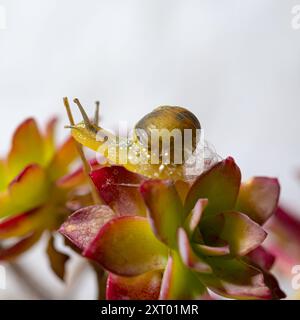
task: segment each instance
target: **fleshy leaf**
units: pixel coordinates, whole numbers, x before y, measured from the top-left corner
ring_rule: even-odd
[[[52,159],[53,156],[55,152],[55,129],[57,122],[57,118],[53,118],[47,123],[46,127],[46,131],[44,137],[44,151],[45,163],[49,163],[50,159]]]
[[[0,159],[0,192],[1,192],[6,189],[7,183],[7,169],[6,162],[4,160]]]
[[[271,253],[261,246],[259,246],[254,250],[250,252],[247,256],[251,261],[259,266],[263,269],[266,270],[270,270],[272,267],[275,261],[275,256]]]
[[[169,257],[167,266],[164,273],[161,289],[160,296],[160,300],[185,300],[198,299],[208,294],[207,293],[206,289],[203,285],[195,272],[187,268],[182,262],[180,258],[177,253],[173,251],[171,256]]]
[[[72,188],[82,184],[86,181],[86,177],[84,173],[82,168],[64,176],[56,181],[56,185],[60,188],[65,189],[72,189]]]
[[[262,272],[264,277],[264,281],[270,290],[271,294],[271,299],[273,300],[277,300],[286,298],[286,294],[282,291],[276,278],[269,272],[265,270],[261,269]]]
[[[276,212],[266,224],[267,230],[270,230],[270,235],[271,239],[267,244],[267,248],[269,252],[276,256],[276,265],[281,269],[279,270],[289,275],[290,275],[290,271],[293,266],[299,264],[300,258],[300,220],[297,216],[297,213],[290,211],[285,208],[279,207]]]
[[[141,189],[140,189],[146,204],[149,210],[149,217],[152,228],[158,238],[172,248],[176,248],[177,244],[177,229],[182,226],[184,221],[183,208],[180,198],[172,181],[166,180],[148,180],[142,184]]]
[[[0,193],[0,217],[11,215],[31,210],[43,204],[49,195],[48,193],[49,187],[45,171],[40,166],[36,165],[30,165],[23,170],[19,176],[14,179],[8,187],[6,191]]]
[[[40,239],[42,232],[38,231],[35,232],[30,234],[23,238],[19,240],[14,244],[8,247],[2,248],[0,250],[0,261],[2,260],[9,261],[28,250],[30,248]]]
[[[186,230],[190,238],[192,237],[195,231],[199,224],[204,210],[207,205],[208,202],[207,199],[199,199],[191,212],[186,219],[184,223],[185,230]]]
[[[274,216],[270,221],[270,225],[271,229],[275,231],[279,235],[281,235],[281,239],[285,237],[289,238],[293,237],[293,242],[297,242],[298,246],[300,242],[300,219],[298,218],[296,213],[292,213],[281,207],[279,207],[276,211],[276,212]]]
[[[117,166],[110,167],[105,167],[90,173],[90,175],[101,197],[105,202],[108,205],[116,212],[121,215],[135,215],[146,216],[146,208],[143,200],[140,194],[139,189],[140,184],[145,181],[145,177],[129,171],[123,167]]]
[[[208,256],[222,256],[227,255],[230,253],[230,249],[228,245],[223,246],[221,247],[217,247],[200,244],[195,244],[194,247],[195,251],[203,255]]]
[[[270,290],[271,295],[271,299],[275,300],[280,299],[282,299],[286,297],[285,293],[282,291],[277,280],[269,271],[273,265],[275,260],[275,256],[274,256],[263,248],[264,247],[259,247],[250,253],[247,257],[250,261],[250,264],[257,268],[259,270],[260,270],[264,277],[264,281],[267,286]]]
[[[189,190],[191,186],[190,183],[187,182],[182,180],[176,180],[175,182],[175,186],[179,196],[180,196],[182,203],[184,203]]]
[[[211,267],[202,259],[194,253],[194,252],[190,244],[189,239],[187,234],[183,228],[178,229],[178,246],[180,255],[183,262],[187,267],[201,273],[211,273],[212,271]]]
[[[83,208],[79,210],[74,213],[64,222],[59,231],[61,233],[69,239],[75,245],[82,250],[86,249],[91,242],[97,234],[103,225],[115,217],[117,215],[112,211],[110,207],[101,205],[96,205]]]
[[[198,177],[193,184],[186,198],[185,205],[185,211],[188,215],[199,199],[208,199],[208,204],[204,213],[206,215],[211,215],[228,210],[232,209],[234,208],[240,187],[241,177],[240,169],[236,164],[233,158],[230,157],[218,163]]]
[[[78,153],[74,139],[70,137],[60,146],[53,158],[51,163],[49,167],[50,176],[53,181],[63,176],[68,173],[68,169],[71,164],[78,158]]]
[[[214,272],[212,275],[198,274],[198,275],[201,280],[209,289],[218,294],[228,298],[239,299],[272,299],[272,293],[265,282],[264,277],[260,270],[251,266],[240,260],[228,259],[221,257],[216,257],[214,258],[209,258],[209,260]]]
[[[84,252],[84,256],[96,261],[106,269],[115,274],[123,276],[136,276],[149,271],[163,269],[166,263],[167,251],[169,250],[160,241],[156,239],[146,218],[135,216],[123,216],[111,220],[103,226],[97,235]]]
[[[14,179],[25,167],[31,164],[37,164],[42,166],[45,164],[43,139],[40,133],[35,120],[33,119],[28,119],[21,124],[16,130],[13,137],[12,146],[7,159],[9,176],[8,180]]]
[[[110,273],[108,277],[107,284],[106,298],[109,300],[158,300],[159,296],[162,278],[162,274],[161,271],[153,271],[134,277],[123,277],[115,275]]]
[[[56,181],[56,185],[60,188],[65,189],[71,189],[77,186],[88,184],[88,181],[86,175],[82,166],[77,169],[66,175],[60,178]],[[101,166],[97,161],[96,159],[91,159],[89,162],[90,166],[92,170],[96,170],[101,168]]]
[[[51,235],[49,239],[47,249],[47,253],[49,260],[51,268],[58,277],[62,280],[64,280],[65,272],[65,265],[68,260],[69,260],[69,256],[57,250],[54,243],[54,239],[52,235]]]
[[[267,234],[258,224],[250,219],[247,215],[237,212],[232,212],[228,211],[228,212],[221,213],[212,217],[209,217],[202,221],[201,231],[207,245],[213,245],[214,239],[218,239],[222,240],[230,246],[230,254],[242,256],[247,254],[259,246],[264,240]]]
[[[242,212],[246,214],[253,220],[260,224],[265,223],[274,212],[277,206],[279,198],[280,191],[280,187],[277,179],[262,177],[256,177],[241,185],[236,207],[238,211]]]
[[[0,222],[0,239],[5,239],[13,237],[21,237],[35,230],[39,226],[41,225],[44,218],[43,210],[39,208],[5,219]]]

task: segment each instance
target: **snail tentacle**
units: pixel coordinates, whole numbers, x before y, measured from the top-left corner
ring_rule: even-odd
[[[93,120],[94,124],[94,125],[99,126],[100,116],[100,101],[96,101],[95,103],[95,107],[94,122]]]

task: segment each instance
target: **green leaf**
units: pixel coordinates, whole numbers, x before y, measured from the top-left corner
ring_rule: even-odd
[[[264,276],[259,269],[247,264],[241,260],[224,258],[225,257],[216,257],[214,258],[209,258],[209,262],[213,269],[213,274],[197,274],[201,280],[209,289],[218,294],[228,298],[237,299],[272,299],[272,293],[267,284],[265,283]]]
[[[109,274],[107,282],[106,298],[109,300],[158,300],[159,297],[162,278],[162,271],[153,271],[134,277],[123,277],[115,275],[111,273]]]
[[[52,159],[50,164],[49,165],[49,171],[51,180],[54,181],[68,173],[70,165],[78,158],[78,151],[76,147],[76,143],[73,138],[70,137],[59,147]]]
[[[15,178],[4,192],[0,193],[0,217],[3,217],[20,213],[28,211],[38,207],[45,203],[45,202],[49,196],[49,184],[47,178],[46,173],[44,169],[37,165],[30,165],[23,170],[18,177]]]
[[[46,208],[38,208],[5,219],[0,221],[0,239],[6,239],[16,237],[21,237],[26,235],[32,232],[38,228],[44,225],[45,218],[45,214],[47,214]]]
[[[192,240],[193,235],[200,223],[201,218],[204,210],[208,203],[207,199],[199,199],[191,212],[186,219],[184,223],[184,227],[190,239],[191,238]]]
[[[180,198],[172,181],[162,180],[150,180],[143,183],[141,187],[141,192],[144,198],[146,204],[149,210],[149,217],[152,228],[157,237],[163,242],[172,248],[176,248],[177,244],[177,229],[182,226],[184,221],[183,208]]]
[[[203,220],[201,226],[201,232],[206,243],[204,244],[213,245],[214,239],[216,239],[216,246],[219,239],[220,240],[229,245],[230,253],[234,255],[244,256],[259,246],[265,239],[267,234],[257,223],[253,221],[246,215],[239,212],[228,211]]]
[[[239,194],[236,207],[237,210],[246,214],[253,220],[262,225],[271,217],[277,207],[279,198],[280,190],[280,186],[278,180],[273,178],[259,177],[255,177],[247,182],[242,184]]]
[[[111,220],[102,227],[97,235],[84,251],[83,255],[97,262],[107,270],[115,274],[123,276],[136,276],[149,271],[163,269],[166,264],[168,248],[158,240],[156,239],[146,218],[135,216],[123,216]]]
[[[36,164],[41,166],[45,166],[44,147],[44,143],[36,122],[35,120],[30,118],[22,123],[16,130],[13,137],[12,146],[7,159],[8,167],[8,179],[9,181],[13,179],[27,166],[32,164]]]
[[[185,213],[189,214],[196,204],[199,199],[208,199],[208,204],[204,213],[204,215],[213,215],[217,213],[232,209],[234,209],[240,186],[241,178],[240,168],[235,163],[233,158],[229,157],[228,158],[218,163],[198,177],[193,184],[187,196],[185,203]]]
[[[207,295],[206,289],[199,279],[196,273],[188,268],[182,263],[181,259],[177,253],[174,250],[169,258],[167,266],[164,273],[160,296],[160,299],[165,300],[184,300],[199,299]]]
[[[211,267],[201,258],[197,255],[195,253],[189,241],[188,235],[187,235],[186,231],[182,228],[181,227],[178,231],[178,246],[180,255],[183,262],[187,267],[201,273],[211,273],[212,271]]]

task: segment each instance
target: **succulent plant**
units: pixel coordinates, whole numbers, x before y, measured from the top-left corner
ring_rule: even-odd
[[[240,299],[279,299],[285,297],[276,280],[269,271],[274,261],[273,257],[261,246],[267,235],[262,226],[273,214],[277,206],[280,188],[277,179],[262,177],[256,177],[245,183],[241,183],[241,172],[233,159],[230,157],[219,162],[196,178],[193,182],[152,179],[129,171],[122,167],[116,166],[102,168],[91,173],[91,177],[106,205],[90,206],[79,210],[69,217],[59,230],[81,250],[83,255],[97,263],[109,272],[107,283],[106,298],[113,299],[208,299],[210,291],[227,298]]]
[[[55,249],[54,241],[52,234],[73,210],[92,203],[89,193],[76,193],[87,185],[87,180],[81,168],[71,172],[71,165],[77,160],[78,155],[74,140],[71,136],[58,148],[55,144],[55,132],[56,118],[48,122],[45,132],[40,131],[35,120],[30,118],[22,123],[16,130],[13,137],[11,148],[6,158],[0,161],[0,260],[9,261],[30,248],[37,242],[45,231],[50,231],[50,237],[47,250],[52,267],[59,277],[63,278],[64,274],[63,266],[68,257]]]
[[[6,158],[0,161],[0,260],[10,261],[32,247],[44,233],[48,234],[47,254],[52,268],[59,278],[64,279],[67,255],[57,250],[54,237],[58,228],[66,239],[66,243],[89,260],[97,275],[100,297],[110,299],[212,299],[222,297],[233,299],[280,299],[286,297],[270,270],[275,262],[275,256],[282,258],[282,245],[291,239],[290,251],[297,252],[299,222],[278,206],[280,187],[277,179],[257,176],[242,184],[240,170],[232,157],[218,161],[214,158],[205,163],[199,175],[186,176],[187,163],[175,164],[175,152],[171,162],[164,162],[163,151],[158,149],[158,164],[150,163],[148,140],[138,134],[138,130],[149,130],[165,127],[173,129],[179,125],[181,132],[192,127],[192,143],[187,153],[196,151],[200,123],[192,113],[185,108],[165,106],[156,109],[137,122],[132,140],[118,140],[114,146],[121,152],[125,141],[125,148],[135,146],[133,153],[143,155],[148,159],[146,163],[141,162],[125,164],[105,153],[109,161],[107,166],[100,165],[94,160],[87,162],[80,144],[98,152],[103,143],[96,140],[98,130],[103,130],[99,125],[99,103],[96,104],[96,113],[93,121],[89,119],[78,99],[74,99],[85,121],[75,125],[67,98],[63,99],[69,118],[73,137],[69,137],[59,148],[55,145],[55,132],[56,118],[48,122],[45,132],[40,131],[34,118],[24,121],[17,129],[12,140],[12,146]],[[266,230],[271,230],[273,239],[270,246],[263,246],[267,234]],[[73,171],[75,161],[80,157],[83,164]],[[180,156],[187,151],[180,149]]]

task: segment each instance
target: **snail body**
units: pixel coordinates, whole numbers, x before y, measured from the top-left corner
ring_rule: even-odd
[[[201,127],[199,121],[193,113],[183,107],[175,106],[162,106],[158,107],[146,115],[135,125],[132,139],[115,137],[117,136],[102,128],[96,122],[91,122],[77,99],[76,102],[82,114],[84,121],[72,127],[72,135],[77,142],[101,154],[110,161],[115,164],[123,166],[129,170],[151,178],[155,178],[179,180],[184,179],[184,157],[186,152],[191,153],[195,151]],[[191,141],[187,147],[184,143],[184,135],[186,130],[190,131]],[[166,153],[164,147],[167,140],[169,141],[168,150]],[[184,148],[176,148],[178,142]],[[113,141],[113,143],[107,145],[107,141]],[[125,153],[127,161],[123,162]],[[155,138],[151,135],[156,132]],[[164,132],[167,138],[164,141]],[[176,162],[179,157],[182,161]],[[115,152],[110,152],[112,148]]]

